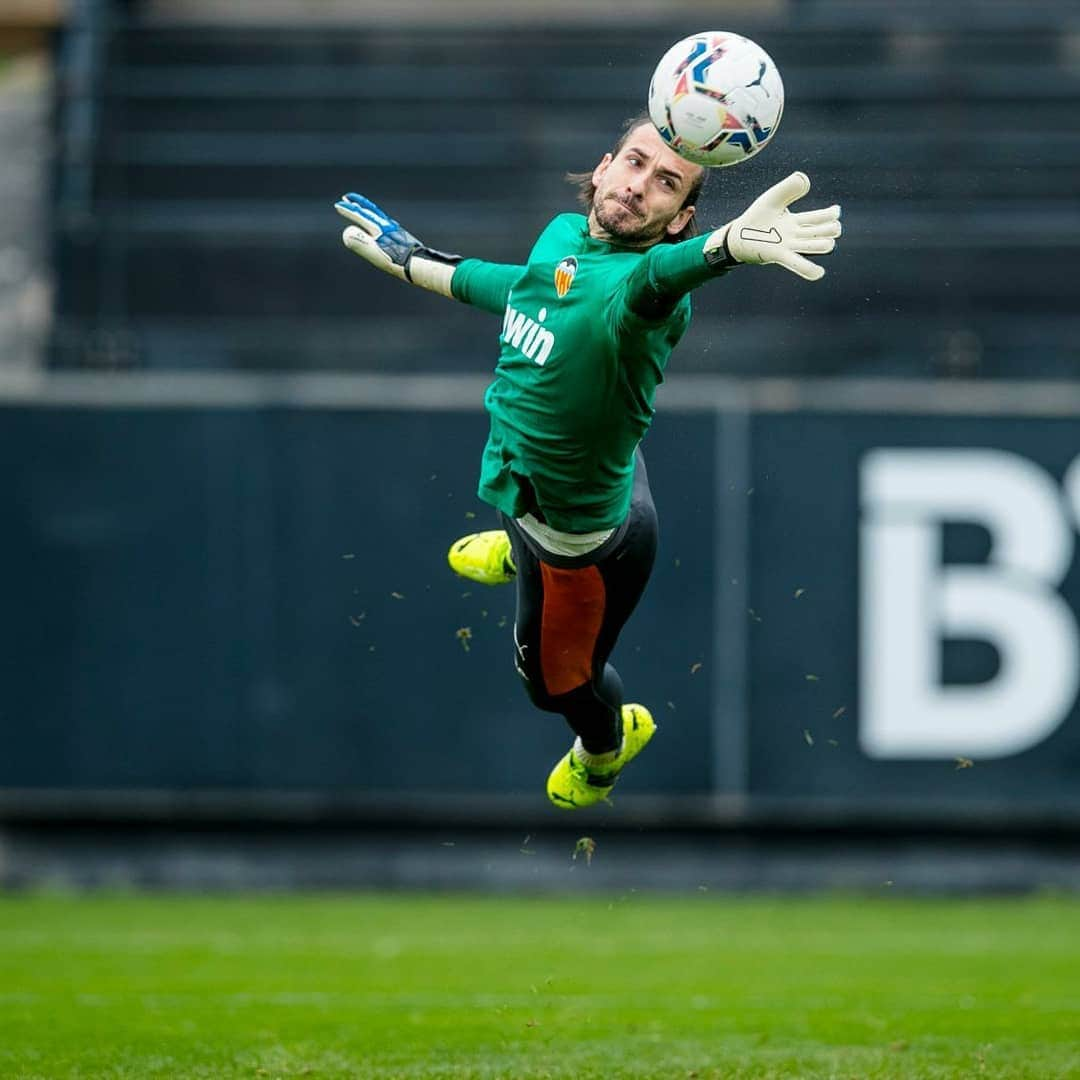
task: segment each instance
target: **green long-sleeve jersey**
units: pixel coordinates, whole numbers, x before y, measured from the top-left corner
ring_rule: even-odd
[[[565,213],[552,220],[538,238],[524,267],[466,259],[456,267],[451,286],[455,298],[503,316],[500,355],[484,402],[490,417],[490,434],[482,457],[479,496],[512,518],[538,509],[551,528],[579,534],[618,526],[630,508],[635,449],[652,421],[654,397],[672,350],[684,334],[691,317],[689,290],[722,272],[705,262],[703,237],[638,251],[590,238],[585,216]]]

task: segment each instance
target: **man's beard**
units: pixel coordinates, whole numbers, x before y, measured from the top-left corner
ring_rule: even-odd
[[[614,196],[601,196],[597,192],[593,209],[597,223],[607,232],[627,245],[634,246],[655,242],[664,234],[664,225],[657,223],[648,224],[629,207]],[[622,214],[617,210],[609,209],[609,201],[615,202],[628,213]]]

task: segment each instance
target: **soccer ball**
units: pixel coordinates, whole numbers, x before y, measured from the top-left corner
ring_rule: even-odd
[[[727,31],[709,31],[691,35],[671,47],[662,57],[651,79],[648,100],[649,115],[664,140],[681,156],[703,166],[724,167],[740,163],[761,151],[773,137],[780,123],[784,101],[783,83],[776,65],[761,47],[745,37]]]

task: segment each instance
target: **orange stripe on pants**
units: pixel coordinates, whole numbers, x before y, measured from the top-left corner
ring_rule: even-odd
[[[568,692],[590,681],[592,677],[592,660],[604,616],[606,596],[603,579],[597,567],[591,566],[575,569],[559,569],[540,562],[543,587],[540,652],[542,678],[548,695],[557,695]]]

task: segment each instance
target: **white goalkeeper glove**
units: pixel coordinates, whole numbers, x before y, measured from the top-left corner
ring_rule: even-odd
[[[335,203],[335,208],[340,215],[353,223],[343,231],[342,240],[347,248],[384,272],[447,297],[452,297],[450,281],[461,256],[446,254],[426,247],[414,236],[371,201],[357,193],[348,193]]]
[[[809,281],[819,280],[825,273],[824,268],[803,256],[823,255],[832,251],[842,231],[839,206],[791,214],[787,207],[810,191],[810,180],[803,172],[795,172],[760,195],[742,215],[709,235],[704,247],[705,258],[711,265],[729,265],[733,262],[780,265]]]

